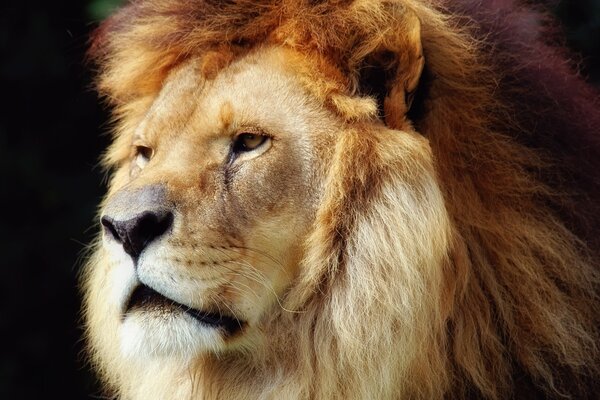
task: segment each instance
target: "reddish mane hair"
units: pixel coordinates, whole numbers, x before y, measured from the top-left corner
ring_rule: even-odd
[[[579,59],[562,46],[560,33],[551,17],[539,9],[534,9],[514,0],[486,0],[477,2],[460,0],[448,2],[453,11],[476,22],[474,33],[481,41],[489,64],[493,65],[498,81],[497,95],[505,105],[510,105],[509,119],[503,127],[525,145],[546,151],[555,167],[554,173],[561,176],[546,176],[552,187],[563,187],[564,193],[575,194],[571,217],[571,226],[588,240],[592,249],[600,248],[599,220],[600,212],[600,97],[598,91],[587,83],[579,74],[574,60]],[[567,214],[568,205],[561,211]]]

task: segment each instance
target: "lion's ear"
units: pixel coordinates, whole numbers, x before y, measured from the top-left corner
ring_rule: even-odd
[[[415,13],[401,5],[395,4],[386,4],[382,16],[387,22],[383,31],[378,30],[365,33],[349,61],[349,69],[357,76],[359,92],[376,97],[382,117],[387,126],[393,129],[402,129],[407,123],[407,114],[410,108],[412,99],[418,85],[425,64],[421,39],[421,25],[419,19]]]

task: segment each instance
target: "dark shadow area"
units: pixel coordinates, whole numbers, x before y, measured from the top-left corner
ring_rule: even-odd
[[[582,75],[588,78],[588,80],[597,86],[600,85],[600,0],[561,0],[554,3],[558,3],[554,9],[556,14],[559,18],[567,38],[567,44],[575,52],[582,56],[579,66]]]
[[[1,226],[0,317],[0,332],[3,344],[0,359],[0,399],[35,399],[50,398],[71,399],[86,398],[97,391],[93,378],[83,363],[79,317],[80,301],[77,285],[77,276],[82,263],[85,245],[91,241],[97,229],[94,220],[96,206],[104,190],[101,169],[96,166],[99,154],[109,141],[106,135],[108,115],[91,89],[91,75],[83,60],[90,30],[94,27],[86,1],[41,1],[3,2],[0,13],[0,73],[2,108],[0,115]]]
[[[97,25],[94,21],[107,14],[118,0],[36,1],[4,2],[0,9],[0,92],[2,108],[0,120],[0,334],[3,344],[0,357],[0,399],[30,399],[59,398],[63,400],[93,398],[99,393],[97,383],[85,363],[82,353],[78,274],[85,258],[85,246],[92,240],[98,229],[95,215],[96,207],[105,189],[102,170],[97,165],[100,154],[108,143],[108,112],[101,104],[92,89],[90,66],[83,65],[89,32]],[[569,45],[583,56],[582,73],[600,84],[600,0],[568,0],[555,6],[567,30]]]

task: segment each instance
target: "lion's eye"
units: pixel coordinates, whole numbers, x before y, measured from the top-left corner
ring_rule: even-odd
[[[266,136],[252,133],[243,133],[236,136],[233,143],[233,153],[239,153],[246,152],[254,150],[258,148],[270,139]]]
[[[135,163],[140,169],[144,168],[149,161],[152,157],[153,155],[153,151],[150,147],[137,145],[139,146],[135,146]]]

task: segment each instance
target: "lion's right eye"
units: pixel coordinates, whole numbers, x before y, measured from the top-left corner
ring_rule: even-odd
[[[144,168],[152,157],[153,155],[153,151],[154,150],[149,147],[145,146],[141,146],[137,145],[139,146],[135,146],[135,159],[134,161],[136,166],[142,169]]]
[[[269,140],[268,136],[252,133],[240,133],[235,139],[233,143],[233,151],[236,153],[248,152],[254,150],[258,148]]]

